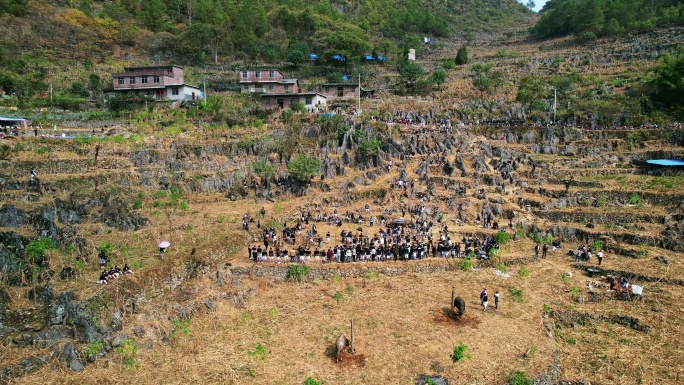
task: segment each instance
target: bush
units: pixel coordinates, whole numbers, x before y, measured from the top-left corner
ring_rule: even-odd
[[[342,293],[339,291],[338,291],[331,297],[339,304],[340,302],[344,297],[343,293]]]
[[[312,378],[313,377],[309,377],[304,381],[304,385],[321,385],[321,382],[316,379]]]
[[[520,371],[517,371],[511,375],[508,380],[509,385],[533,385],[533,381],[528,377],[526,376],[524,372]]]
[[[503,245],[504,245],[510,241],[510,236],[507,232],[503,231],[498,231],[494,236],[494,238],[498,244]]]
[[[505,274],[507,273],[507,269],[505,263],[502,261],[497,264],[496,269],[500,271],[504,274]]]
[[[528,276],[529,276],[530,272],[528,268],[525,267],[527,266],[521,266],[518,273],[520,277],[524,278]]]
[[[523,301],[523,289],[512,288],[510,290],[509,288],[509,293],[513,301],[514,302],[518,303],[522,303]]]
[[[31,260],[36,264],[40,264],[43,262],[44,256],[45,251],[53,249],[56,247],[55,243],[52,239],[47,237],[40,238],[42,239],[32,241],[27,245],[26,250],[26,257]]]
[[[461,263],[460,265],[460,269],[467,272],[472,271],[473,267],[474,267],[474,263],[470,257],[466,257]]]
[[[468,346],[463,343],[459,345],[454,347],[453,354],[449,355],[454,363],[455,363],[463,359],[466,359],[471,358],[471,355],[466,353],[467,347]]]
[[[309,267],[305,265],[290,265],[288,268],[288,277],[300,282],[304,280],[305,280],[308,275],[309,271]]]
[[[643,201],[640,195],[636,193],[635,193],[630,197],[629,202],[629,204],[632,205],[639,207],[640,207],[643,205]]]
[[[96,354],[101,351],[105,348],[103,341],[96,340],[89,344],[85,351],[85,353],[86,357],[90,360],[94,360],[96,358]]]

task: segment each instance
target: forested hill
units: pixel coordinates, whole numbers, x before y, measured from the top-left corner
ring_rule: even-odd
[[[602,36],[610,36],[649,31],[659,27],[671,25],[684,25],[684,2],[680,0],[550,0],[541,11],[542,17],[532,29],[532,34],[539,38],[546,38],[573,34],[587,40]]]
[[[439,38],[483,30],[505,30],[507,26],[517,26],[531,12],[514,0],[194,0],[1,0],[0,5],[0,54],[4,60],[31,51],[43,56],[85,58],[94,62],[117,53],[145,53],[150,56],[161,55],[162,59],[191,64],[218,61],[227,57],[261,59],[267,62],[302,59],[301,54],[332,52],[354,57],[373,52],[388,55],[405,41],[414,42],[424,36]]]

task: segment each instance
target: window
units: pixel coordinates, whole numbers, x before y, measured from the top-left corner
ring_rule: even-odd
[[[153,83],[157,84],[160,83],[160,76],[156,75],[154,76],[153,77]]]
[[[117,78],[118,85],[124,85],[124,78],[122,77],[118,77],[120,78]]]
[[[271,70],[269,72],[269,78],[275,78],[275,71]]]
[[[296,103],[298,102],[297,98],[290,98],[290,106],[291,106]]]
[[[328,93],[330,92],[330,87],[329,86],[325,86],[325,92]]]
[[[263,104],[266,106],[270,106],[271,104],[271,100],[269,99],[263,99]]]
[[[141,79],[141,84],[147,84],[148,82],[148,77],[146,76],[142,76]]]
[[[339,97],[343,97],[344,95],[344,88],[342,86],[338,86],[337,89],[337,96]]]
[[[171,67],[167,67],[166,70],[167,73],[171,73],[173,72],[173,68]]]
[[[276,87],[272,84],[271,84],[267,86],[267,88],[269,91],[273,91],[275,88]]]
[[[248,72],[246,71],[242,71],[242,77],[243,79],[247,79],[248,77]]]
[[[133,85],[136,84],[136,78],[134,77],[129,77],[129,84]]]
[[[261,78],[261,71],[255,71],[255,78]]]
[[[172,93],[172,95],[176,96],[179,95],[179,88],[177,87],[175,87],[171,89]]]
[[[308,105],[314,104],[311,102],[313,102],[313,98],[309,96],[307,96],[305,100],[306,100],[305,104]]]
[[[285,92],[289,91],[289,85],[285,84],[287,85],[284,85],[284,91],[287,91]]]
[[[243,86],[243,90],[246,92],[248,92],[250,89],[250,85],[248,84],[244,84]]]

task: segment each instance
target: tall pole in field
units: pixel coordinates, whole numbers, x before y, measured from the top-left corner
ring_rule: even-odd
[[[556,115],[557,97],[557,90],[555,87],[551,89],[555,90],[554,91],[554,96],[553,113],[553,121],[555,125],[556,119]]]
[[[360,96],[361,98],[361,84],[360,77],[360,73],[359,71],[358,80],[358,105],[359,115],[361,111]]]
[[[203,82],[204,94],[204,99],[203,97],[205,106],[206,107],[207,96],[206,89],[206,79],[205,77]]]

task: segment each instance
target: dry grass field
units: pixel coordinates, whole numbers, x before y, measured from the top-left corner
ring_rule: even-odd
[[[416,384],[421,375],[445,377],[453,384],[505,384],[513,372],[522,371],[530,378],[547,372],[557,361],[564,384],[684,384],[683,335],[684,255],[668,242],[682,222],[683,176],[651,176],[629,162],[663,154],[682,157],[682,148],[667,138],[672,132],[653,130],[634,140],[627,131],[586,131],[567,127],[565,142],[587,152],[542,154],[531,148],[540,143],[545,127],[459,127],[446,134],[428,126],[419,136],[412,126],[385,126],[382,134],[403,145],[412,140],[428,149],[419,155],[406,151],[393,159],[394,169],[368,177],[367,165],[344,164],[344,173],[315,184],[303,197],[286,192],[274,199],[256,198],[252,188],[243,198],[199,188],[202,181],[249,177],[252,161],[272,154],[243,150],[217,154],[217,147],[238,149],[242,140],[281,134],[291,128],[279,114],[271,116],[258,127],[199,128],[184,120],[180,133],[159,128],[160,116],[181,114],[155,111],[134,122],[129,133],[123,124],[115,129],[138,138],[95,142],[29,138],[0,140],[12,148],[11,159],[2,162],[2,203],[29,212],[37,207],[55,208],[59,202],[90,202],[85,198],[107,196],[140,202],[131,212],[150,220],[138,230],[120,231],[97,218],[69,227],[58,221],[59,231],[71,230],[88,241],[89,258],[79,260],[64,248],[46,251],[47,263],[54,272],[82,263],[74,278],[49,280],[55,294],[69,291],[90,307],[97,326],[111,325],[114,313],[121,313],[121,331],[112,331],[108,339],[124,336],[130,340],[87,363],[83,371],[71,371],[48,349],[14,342],[46,322],[40,318],[0,342],[0,369],[17,366],[22,360],[44,354],[48,364],[6,381],[10,384],[302,384],[309,376],[326,384]],[[246,246],[262,242],[254,222],[247,233],[241,229],[242,214],[257,218],[261,206],[267,211],[261,226],[293,226],[303,212],[362,212],[368,202],[374,215],[398,216],[401,207],[425,203],[441,221],[432,231],[435,239],[445,224],[452,239],[495,234],[474,221],[485,205],[500,209],[499,224],[515,223],[508,231],[517,238],[502,246],[501,257],[472,269],[462,269],[463,259],[429,259],[419,261],[313,265],[305,281],[285,280],[288,266],[255,265],[247,259]],[[453,71],[444,91],[432,98],[381,96],[364,101],[364,110],[443,111],[465,99],[478,98],[465,67]],[[643,299],[609,293],[606,272],[590,278],[568,253],[582,241],[589,243],[600,240],[607,251],[602,268],[613,270],[644,287]],[[573,56],[579,48],[562,39],[541,47],[525,41],[510,47],[511,57],[499,57],[499,46],[482,46],[475,58],[498,61],[498,68],[513,68],[520,55],[536,62],[554,55]],[[30,282],[10,287],[3,275],[1,296],[16,319],[46,313],[39,302],[29,298]],[[97,247],[112,243],[111,264],[131,264],[135,273],[98,286]],[[580,68],[603,82],[654,64],[635,60],[614,66]],[[544,260],[532,260],[535,234],[549,234],[552,227],[564,246]],[[405,172],[407,180],[420,179],[417,171],[426,160],[436,160],[413,194],[389,187]],[[504,155],[522,160],[514,183],[501,182],[496,166]],[[340,334],[350,335],[350,321],[354,321],[355,352],[336,362],[334,344]],[[329,231],[337,244],[341,229],[374,233],[367,223],[335,227],[317,222],[320,235]],[[299,134],[296,151],[323,157],[320,140]],[[501,294],[501,307],[483,312],[478,295],[483,288]],[[450,317],[451,288],[466,300],[466,314],[458,320]],[[22,182],[35,164],[45,189],[30,192]],[[515,84],[509,79],[490,99],[514,100]],[[439,162],[442,155],[454,165],[461,156],[464,170],[446,176]],[[35,239],[36,227],[27,225],[0,229]],[[85,359],[97,346],[76,338],[77,355]],[[180,187],[182,195],[174,201],[157,178]],[[165,239],[172,243],[163,259],[157,256],[157,243]],[[455,362],[449,356],[463,343],[467,357]],[[315,116],[298,116],[299,129],[315,124]],[[457,145],[439,154],[434,148],[452,138]],[[155,160],[139,166],[132,160],[139,152]],[[457,196],[449,184],[468,186],[467,196]],[[521,138],[508,143],[501,134],[509,129]],[[337,162],[345,156],[333,149],[325,155]],[[286,164],[273,162],[276,175],[286,172]],[[96,145],[102,146],[98,165],[93,161]],[[565,192],[564,180],[572,176],[575,184]],[[480,186],[487,190],[486,198],[474,194]],[[72,320],[64,319],[63,326],[77,329]],[[474,170],[479,159],[488,171]],[[459,205],[468,220],[458,220]],[[520,197],[531,207],[518,207]]]

